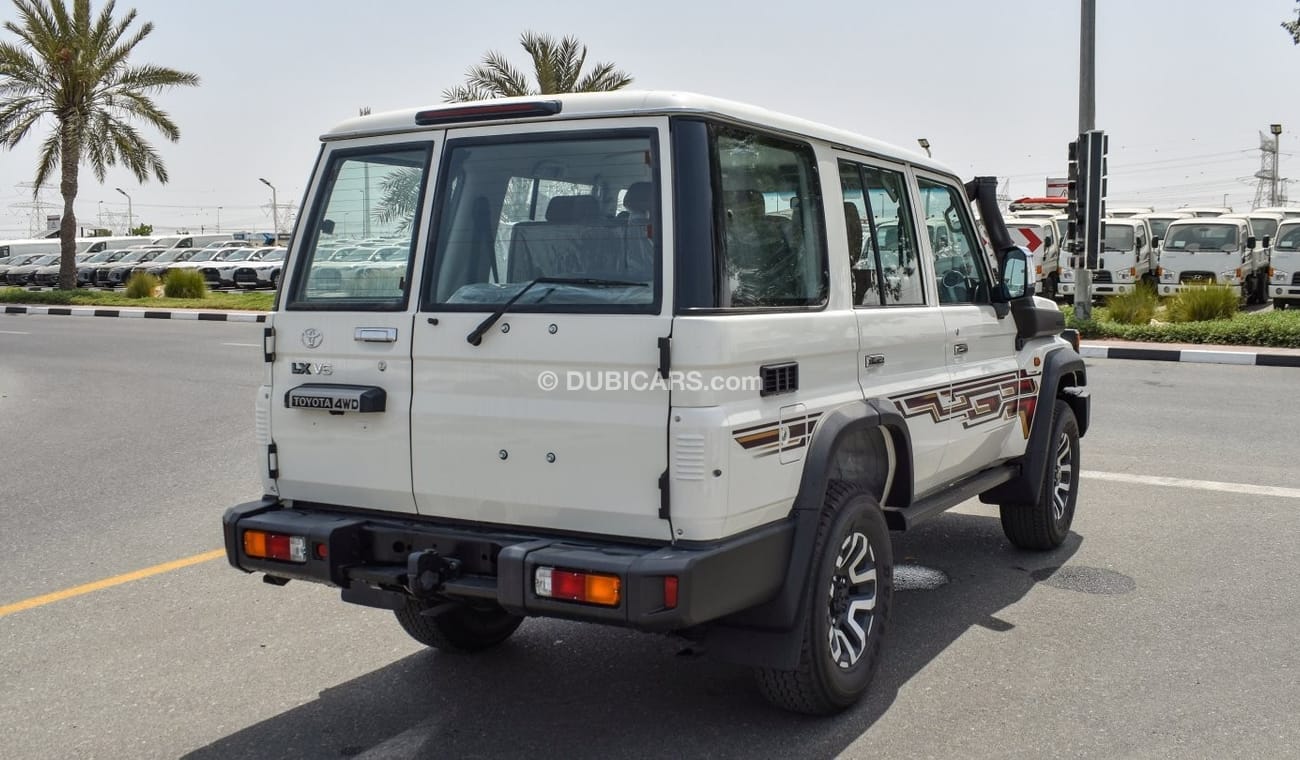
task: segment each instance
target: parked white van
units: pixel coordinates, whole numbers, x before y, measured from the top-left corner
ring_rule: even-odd
[[[990,176],[964,183],[937,161],[854,134],[741,104],[688,94],[623,92],[502,99],[380,114],[347,121],[324,135],[264,343],[265,374],[256,401],[255,441],[264,497],[227,510],[222,521],[230,564],[279,586],[293,579],[340,587],[344,601],[393,611],[405,631],[422,644],[448,650],[485,651],[506,640],[528,616],[557,617],[702,639],[709,652],[755,666],[759,689],[776,704],[808,714],[841,711],[864,694],[880,656],[893,590],[890,528],[903,529],[974,496],[998,506],[1004,534],[1015,547],[1045,550],[1066,540],[1080,489],[1079,439],[1090,419],[1085,367],[1054,303],[1031,296],[1027,257],[1007,236]],[[338,275],[344,219],[366,184],[378,208],[366,236],[396,250],[360,257]],[[1002,274],[994,276],[971,212],[972,195],[980,206]]]
[[[1174,295],[1184,288],[1211,285],[1238,287],[1247,303],[1263,303],[1267,296],[1270,238],[1258,241],[1250,234],[1249,221],[1238,218],[1219,217],[1179,220],[1169,224],[1161,249],[1159,272],[1159,295]]]
[[[181,234],[155,238],[150,241],[145,241],[152,247],[175,248],[200,248],[219,241],[229,241],[233,246],[235,242],[230,234],[201,234],[197,235],[185,234]]]
[[[1280,310],[1297,307],[1300,303],[1300,219],[1288,219],[1279,226],[1271,251],[1271,273],[1270,294],[1275,308]]]
[[[57,253],[61,251],[61,242],[56,238],[54,239],[20,239],[0,241],[0,258],[31,254]]]

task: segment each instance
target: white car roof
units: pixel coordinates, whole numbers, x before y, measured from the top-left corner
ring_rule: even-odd
[[[458,123],[453,126],[528,122],[551,123],[562,120],[598,117],[694,114],[716,116],[726,120],[865,149],[886,156],[900,157],[915,165],[922,166],[944,174],[956,176],[956,172],[918,152],[896,146],[851,132],[739,102],[686,92],[620,90],[604,93],[551,94],[491,100],[493,106],[554,101],[561,102],[561,110],[557,115]],[[320,137],[323,141],[355,137],[444,129],[449,125],[418,126],[415,115],[423,112],[464,108],[474,103],[441,104],[391,111],[345,120]]]

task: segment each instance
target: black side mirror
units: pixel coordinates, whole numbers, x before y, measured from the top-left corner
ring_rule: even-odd
[[[1053,245],[1054,241],[1053,237],[1049,235],[1044,239],[1043,244],[1044,248],[1049,248]]]
[[[335,222],[331,219],[324,219],[321,223],[320,228],[322,233],[330,235],[334,234]]]
[[[1271,247],[1271,240],[1270,236],[1266,235],[1262,237],[1262,247],[1267,248]]]
[[[1159,236],[1153,237],[1152,242],[1152,248],[1156,248],[1160,247],[1162,240]]]
[[[1254,250],[1256,247],[1256,239],[1253,235],[1247,237],[1246,244],[1247,250]]]

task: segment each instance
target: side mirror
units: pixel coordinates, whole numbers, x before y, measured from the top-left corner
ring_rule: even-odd
[[[1162,241],[1160,237],[1153,237],[1152,242],[1152,248],[1159,248]]]
[[[320,229],[323,234],[331,235],[334,233],[335,225],[334,221],[331,219],[325,219],[321,221]]]
[[[1262,238],[1262,247],[1267,248],[1271,247],[1271,240],[1270,236],[1266,235]]]
[[[1256,239],[1253,235],[1247,237],[1246,244],[1247,250],[1254,250],[1256,247]]]
[[[1044,239],[1043,244],[1044,248],[1049,248],[1053,246],[1054,240],[1050,235]]]
[[[1029,257],[1023,248],[1017,247],[1005,251],[1000,263],[1001,279],[1000,287],[1002,300],[1009,301],[1024,297],[1032,293],[1029,275]]]

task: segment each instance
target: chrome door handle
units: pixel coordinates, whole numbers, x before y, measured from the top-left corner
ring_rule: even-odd
[[[865,365],[868,368],[884,365],[885,361],[885,356],[882,354],[871,354],[866,357]]]
[[[397,328],[387,327],[388,328],[360,327],[355,329],[354,338],[355,341],[364,342],[383,342],[392,343],[397,341]]]
[[[967,353],[969,349],[967,344],[963,343],[956,343],[954,346],[954,355],[963,355]]]

